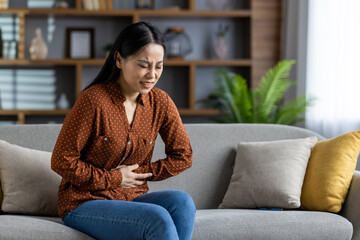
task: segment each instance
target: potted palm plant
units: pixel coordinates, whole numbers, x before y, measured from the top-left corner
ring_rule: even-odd
[[[296,84],[288,79],[292,65],[296,62],[293,60],[285,60],[279,62],[262,77],[261,81],[257,87],[252,89],[248,87],[247,82],[241,75],[230,72],[223,69],[218,69],[215,73],[215,82],[217,86],[216,90],[208,98],[200,101],[211,107],[220,110],[221,116],[212,119],[217,122],[228,123],[271,123],[289,125],[294,125],[304,120],[304,114],[308,106],[312,105],[314,98],[307,99],[304,94],[291,101],[286,102],[282,101],[284,94],[292,84]]]

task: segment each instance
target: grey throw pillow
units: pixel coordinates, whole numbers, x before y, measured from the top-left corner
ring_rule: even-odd
[[[222,202],[218,208],[273,208],[292,209],[300,207],[300,199],[303,182],[311,150],[317,141],[317,137],[311,137],[307,138],[264,142],[249,142],[239,143],[234,169],[230,184]]]
[[[51,160],[51,152],[40,151],[26,148],[0,141],[0,177],[3,194],[3,201],[1,205],[1,209],[3,212],[14,213],[55,216],[57,215],[57,197],[58,187],[62,178],[50,169]]]

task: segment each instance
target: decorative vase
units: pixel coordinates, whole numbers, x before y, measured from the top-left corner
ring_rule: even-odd
[[[65,94],[66,93],[62,93],[60,96],[60,97],[57,103],[59,109],[69,109],[69,102]]]
[[[217,58],[220,59],[225,59],[226,56],[228,51],[228,47],[226,43],[225,38],[224,36],[217,36],[215,42],[214,47],[214,51]]]
[[[167,53],[166,57],[170,59],[182,59],[187,55],[192,52],[192,44],[189,36],[185,31],[183,27],[171,27],[166,30],[166,31],[164,35],[167,47]]]
[[[36,28],[35,32],[35,36],[32,40],[31,43],[29,50],[31,59],[46,59],[48,52],[48,48],[45,42],[42,37],[42,33],[40,28]]]

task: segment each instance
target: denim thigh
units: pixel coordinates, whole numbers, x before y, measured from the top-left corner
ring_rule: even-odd
[[[137,202],[144,202],[158,205],[164,208],[169,212],[174,223],[180,240],[190,240],[192,235],[194,225],[196,209],[195,205],[191,197],[186,193],[182,191],[176,190],[165,190],[163,191],[159,191],[147,193],[139,196],[132,201]]]
[[[119,239],[130,240],[134,239],[165,240],[179,240],[176,228],[169,212],[163,207],[159,205],[145,202],[132,202],[117,200],[93,200],[84,203],[66,215],[63,220],[65,225],[71,227],[100,240],[115,240]]]

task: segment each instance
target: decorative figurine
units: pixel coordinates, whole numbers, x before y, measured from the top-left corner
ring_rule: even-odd
[[[45,42],[42,37],[42,33],[40,28],[36,28],[35,33],[35,37],[32,39],[31,44],[29,50],[30,54],[30,58],[33,60],[38,59],[46,59],[48,52],[48,48]]]

